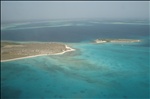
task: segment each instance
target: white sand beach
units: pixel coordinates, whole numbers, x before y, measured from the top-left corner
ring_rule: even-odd
[[[30,56],[17,58],[4,60],[1,60],[1,62],[5,62],[17,60],[28,58],[38,57],[39,56],[52,55],[61,55],[67,52],[74,51],[76,50],[66,45],[65,46],[67,50],[59,53],[49,54],[42,54]]]

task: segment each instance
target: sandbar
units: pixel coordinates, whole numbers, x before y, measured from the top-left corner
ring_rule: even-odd
[[[141,40],[133,39],[114,39],[106,38],[104,39],[97,39],[96,38],[95,43],[130,43],[141,42]]]

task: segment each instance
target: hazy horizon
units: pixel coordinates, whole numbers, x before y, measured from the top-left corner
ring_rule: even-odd
[[[78,19],[92,19],[111,20],[122,20],[126,19],[141,20],[149,20],[149,2],[147,1],[101,1],[2,1],[1,4],[1,22],[20,21],[45,20],[64,19],[71,19],[69,20]]]

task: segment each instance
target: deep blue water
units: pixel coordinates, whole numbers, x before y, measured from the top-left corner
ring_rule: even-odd
[[[24,41],[41,41],[45,42],[49,41],[60,42],[80,42],[93,39],[102,38],[138,38],[142,36],[146,36],[149,35],[149,25],[142,25],[134,24],[136,25],[124,24],[104,24],[100,23],[98,24],[81,22],[83,23],[72,22],[64,23],[63,21],[62,25],[59,25],[58,23],[44,24],[45,23],[33,23],[24,25],[18,25],[14,27],[2,30],[1,34],[2,38],[2,40]]]
[[[9,27],[2,30],[2,40],[25,41],[51,41],[64,42],[68,45],[77,50],[75,51],[66,53],[62,55],[53,56],[51,55],[25,59],[1,63],[1,74],[2,80],[1,85],[2,93],[2,98],[25,99],[29,98],[32,99],[64,98],[88,98],[95,99],[93,98],[110,99],[149,99],[150,78],[149,76],[150,72],[149,63],[149,40],[150,42],[149,33],[149,25],[137,24],[124,24],[126,23],[119,24],[105,23],[75,22],[46,22],[42,23],[11,25]],[[92,41],[97,38],[128,38],[139,39],[143,41],[139,43],[121,44],[107,43],[109,44],[94,44]]]

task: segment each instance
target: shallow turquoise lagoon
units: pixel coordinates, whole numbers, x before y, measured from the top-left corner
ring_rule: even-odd
[[[7,25],[2,27],[1,35],[3,40],[17,41],[26,42],[34,41],[35,42],[64,42],[68,45],[77,50],[75,51],[66,53],[62,55],[58,55],[42,56],[38,57],[6,62],[1,62],[1,83],[2,99],[44,99],[77,98],[88,99],[86,98],[95,99],[93,98],[100,99],[149,99],[150,80],[149,55],[150,40],[149,35],[149,22],[147,21],[134,22],[130,21],[112,22],[98,21],[92,21],[87,21],[53,21],[24,23],[20,23]],[[113,38],[140,39],[143,41],[139,43],[121,44],[115,44],[111,43],[105,44],[95,44],[91,42],[98,38]]]
[[[142,46],[136,43],[130,44],[96,44],[89,42],[84,42],[80,43],[68,43],[69,46],[76,49],[76,51],[66,53],[62,55],[56,55],[44,56],[32,58],[6,62],[1,63],[2,85],[2,98],[25,99],[34,99],[63,98],[88,98],[95,99],[93,98],[110,99],[114,98],[117,99],[127,99],[125,98],[134,99],[144,99],[149,98],[149,47]]]

